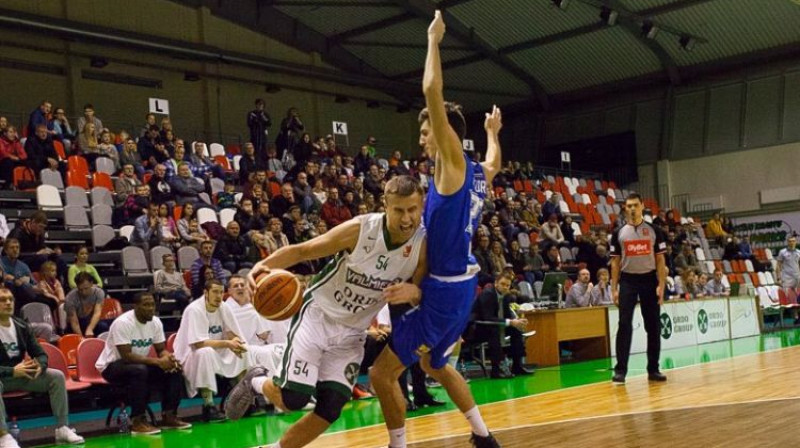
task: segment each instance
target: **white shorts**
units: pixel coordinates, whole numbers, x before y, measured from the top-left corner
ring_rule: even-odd
[[[800,287],[800,278],[787,277],[783,277],[782,280],[782,287],[785,288],[790,288],[794,289]]]
[[[282,343],[278,344],[258,345],[248,345],[248,354],[250,358],[250,367],[259,366],[265,368],[269,375],[277,375],[285,350],[286,344]]]
[[[315,394],[317,388],[322,387],[334,390],[350,398],[359,373],[359,367],[364,355],[365,331],[342,325],[329,317],[312,301],[304,306],[290,328],[285,352],[275,380],[276,384],[280,387],[311,395]]]

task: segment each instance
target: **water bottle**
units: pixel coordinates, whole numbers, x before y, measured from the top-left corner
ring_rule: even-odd
[[[17,441],[21,440],[20,439],[20,429],[17,422],[17,418],[13,416],[11,422],[8,427],[8,433]]]
[[[129,433],[129,417],[125,407],[124,403],[120,403],[120,411],[117,420],[118,425],[119,433]]]
[[[558,284],[557,297],[558,304],[558,308],[561,309],[565,307],[565,305],[563,299],[563,286],[562,284]]]

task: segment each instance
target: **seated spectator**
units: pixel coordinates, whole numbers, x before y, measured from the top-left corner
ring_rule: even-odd
[[[237,221],[232,221],[227,224],[225,235],[217,242],[214,253],[214,258],[220,260],[224,268],[231,272],[236,272],[241,269],[250,268],[253,264],[248,261],[248,244],[240,234],[240,227]]]
[[[191,165],[191,170],[193,175],[202,179],[206,179],[211,177],[224,178],[224,174],[221,167],[215,164],[210,158],[205,155],[205,145],[203,142],[199,141],[194,143],[193,151],[190,154],[188,158]]]
[[[473,254],[480,268],[478,275],[478,282],[481,286],[494,281],[494,274],[497,270],[495,269],[494,264],[490,256],[491,248],[491,242],[489,236],[485,234],[478,234],[476,238],[477,243],[474,246]]]
[[[369,152],[369,148],[366,144],[360,148],[359,152],[354,159],[354,176],[358,177],[358,176],[362,174],[366,174],[369,170],[370,165],[374,164],[374,159],[370,156]]]
[[[248,198],[243,198],[233,219],[239,224],[241,233],[246,235],[252,231],[260,231],[267,225],[261,219],[255,216],[254,212],[252,199]]]
[[[56,274],[56,264],[50,260],[41,265],[41,276],[37,286],[43,295],[52,301],[56,303],[58,307],[64,304],[65,300],[65,291],[61,283]],[[60,313],[56,311],[52,313],[55,326],[52,330],[63,327],[59,315]],[[44,338],[51,341],[59,337],[51,337]]]
[[[60,107],[56,107],[55,110],[53,122],[53,130],[54,132],[53,137],[63,142],[65,146],[65,149],[69,149],[71,143],[75,138],[76,134],[71,127],[64,109]]]
[[[611,292],[609,281],[610,277],[608,269],[602,268],[597,271],[598,284],[591,289],[591,295],[590,306],[604,306],[613,304],[613,296]]]
[[[247,184],[244,185],[243,190],[243,196],[252,198],[257,196],[260,200],[260,194],[254,195],[252,191],[255,186],[258,185],[261,187],[262,191],[268,190],[269,184],[269,180],[267,177],[267,172],[264,170],[258,170],[253,174],[252,174]]]
[[[44,125],[40,125],[35,128],[35,134],[28,138],[25,143],[25,151],[28,156],[28,166],[32,169],[38,179],[40,170],[47,168],[58,171],[59,169],[59,157],[55,150],[52,138]]]
[[[123,173],[127,177],[143,176],[145,170],[142,159],[138,151],[136,141],[129,137],[125,142],[123,149],[120,154],[120,163],[123,168]],[[125,172],[125,165],[130,165],[133,167],[130,173]],[[119,196],[120,190],[117,188],[118,184],[116,181],[114,185],[115,191]],[[124,202],[124,197],[121,201],[118,197],[117,203]]]
[[[517,297],[510,293],[511,279],[507,274],[495,279],[494,288],[488,288],[481,292],[473,305],[474,325],[472,334],[465,339],[470,342],[487,342],[489,347],[488,351],[491,362],[491,378],[510,378],[516,375],[524,375],[532,373],[524,368],[522,360],[525,352],[522,333],[527,331],[528,321],[524,318],[517,318],[510,305],[517,302]],[[511,372],[501,370],[501,364],[504,357],[502,345],[506,335],[510,336],[512,365]]]
[[[180,205],[191,203],[197,206],[200,201],[199,194],[205,192],[205,185],[198,179],[192,176],[190,165],[186,162],[181,162],[178,168],[178,175],[174,177],[171,182],[171,187],[175,194],[177,203]]]
[[[541,235],[544,240],[555,246],[568,246],[568,243],[566,243],[565,238],[558,223],[558,216],[554,213],[549,215],[548,221],[541,228]]]
[[[673,276],[678,275],[675,265],[675,255],[673,252],[673,246],[670,244],[666,244],[665,259],[665,266],[667,269],[667,276]]]
[[[3,116],[0,116],[0,133],[3,133],[8,126],[9,125],[7,117]]]
[[[247,344],[247,353],[250,358],[250,365],[266,365],[272,363],[264,358],[271,356],[272,351],[265,349],[270,339],[270,323],[256,311],[252,304],[251,296],[244,277],[233,274],[229,280],[228,292],[228,298],[225,303],[238,323],[243,341]]]
[[[48,221],[47,214],[41,210],[33,213],[30,218],[18,222],[15,228],[9,232],[8,237],[17,239],[19,243],[21,252],[20,259],[26,263],[32,271],[38,271],[43,263],[48,260],[56,263],[58,272],[58,277],[65,280],[67,273],[67,268],[66,264],[60,257],[61,251],[59,247],[50,248],[45,245],[45,233],[47,229]]]
[[[705,232],[708,239],[714,239],[721,243],[727,238],[730,234],[723,229],[722,222],[720,218],[720,213],[716,212],[712,216],[712,218],[707,221]]]
[[[131,245],[141,247],[146,253],[152,248],[160,245],[163,240],[163,232],[160,218],[158,217],[159,204],[151,203],[144,214],[136,219],[134,225],[135,229],[130,238]]]
[[[312,191],[312,193],[315,199],[316,203],[320,204],[320,207],[327,202],[327,190],[325,187],[322,179],[318,178],[315,182]]]
[[[100,138],[100,133],[104,128],[101,120],[95,116],[95,112],[94,108],[92,104],[84,104],[84,115],[78,119],[76,125],[77,129],[81,130],[85,128],[86,123],[93,123],[95,131],[95,138]]]
[[[165,429],[188,429],[192,425],[179,419],[177,413],[184,387],[184,380],[181,370],[181,365],[173,354],[166,350],[165,337],[161,320],[155,315],[156,307],[153,295],[149,293],[138,293],[134,299],[134,309],[126,312],[114,320],[105,343],[105,348],[96,362],[95,366],[107,382],[127,390],[127,402],[131,407],[131,434],[158,434],[162,430],[148,423],[146,411],[150,392],[160,391],[161,399],[162,419],[161,426]],[[155,352],[157,357],[148,356],[152,348]]]
[[[65,311],[67,316],[68,328],[72,333],[87,337],[93,337],[108,330],[112,320],[101,319],[102,305],[106,295],[102,289],[93,284],[93,280],[90,274],[83,272],[76,276],[77,288],[70,291],[65,298]]]
[[[537,281],[542,281],[544,277],[545,263],[540,251],[540,247],[538,243],[532,243],[527,254],[525,255],[524,278],[532,285]]]
[[[87,272],[92,277],[94,282],[98,287],[102,288],[103,284],[102,280],[94,266],[88,263],[89,254],[89,250],[87,246],[80,246],[76,253],[75,263],[69,266],[68,271],[68,283],[70,290],[78,287],[75,281],[76,275],[82,272]]]
[[[267,253],[271,254],[280,248],[289,245],[288,237],[282,231],[283,226],[281,220],[278,218],[271,218],[269,222],[268,228],[265,234],[265,238],[264,242]]]
[[[177,227],[181,240],[181,244],[196,246],[203,241],[208,240],[209,238],[205,231],[199,225],[195,215],[195,209],[193,203],[187,203],[182,207],[181,216],[177,223]]]
[[[178,310],[182,311],[187,306],[191,299],[191,292],[185,283],[184,277],[182,272],[176,270],[175,256],[172,254],[164,254],[162,257],[163,268],[155,271],[153,278],[154,292],[164,298],[175,301]]]
[[[224,272],[222,263],[217,259],[212,257],[214,250],[214,241],[207,240],[200,243],[200,248],[199,252],[200,256],[192,265],[190,269],[192,280],[193,290],[195,285],[200,284],[201,280],[201,268],[207,265],[212,272],[213,278],[219,281],[224,285],[227,281],[227,278]]]
[[[235,191],[235,186],[230,182],[225,182],[224,188],[222,192],[217,193],[217,206],[220,210],[227,208],[236,208]]]
[[[147,184],[150,190],[152,200],[160,204],[166,204],[172,207],[175,205],[175,199],[176,199],[171,186],[166,175],[166,166],[163,164],[159,164],[155,166],[153,175],[150,179]]]
[[[597,272],[602,268],[608,268],[610,264],[610,257],[608,254],[608,250],[606,246],[602,244],[599,244],[594,247],[594,253],[592,257],[591,257],[587,266],[593,278],[596,279],[597,277]]]
[[[173,250],[177,250],[181,245],[181,237],[178,231],[176,223],[173,218],[166,203],[158,203],[158,216],[161,226],[161,245],[171,248]]]
[[[680,283],[676,282],[675,289],[676,295],[687,300],[692,299],[699,298],[704,296],[705,291],[701,290],[698,284],[696,271],[692,269],[685,269],[680,276],[681,281]]]
[[[19,307],[15,311],[18,315],[21,307],[29,303],[44,303],[53,311],[57,309],[58,305],[57,301],[43,295],[41,289],[37,287],[33,279],[31,270],[25,262],[19,259],[20,251],[20,242],[15,238],[11,237],[5,240],[3,251],[3,255],[0,259],[0,267],[2,268],[3,280],[6,288],[12,291],[16,299],[15,304]]]
[[[507,262],[511,264],[515,276],[520,276],[521,279],[524,275],[525,259],[525,253],[521,248],[519,242],[515,239],[510,242],[509,253],[507,258]]]
[[[95,129],[95,124],[91,122],[87,122],[80,130],[77,141],[77,149],[79,152],[86,160],[90,166],[94,166],[94,162],[100,153],[99,148],[99,134],[102,130]]]
[[[566,243],[571,247],[575,245],[575,238],[574,231],[572,227],[572,223],[573,221],[571,216],[565,215],[560,227],[561,231]]]
[[[755,261],[755,257],[752,251],[750,240],[750,235],[744,235],[739,242],[739,252],[744,259],[751,259],[751,261]]]
[[[705,295],[712,297],[726,297],[730,296],[730,288],[725,285],[723,281],[723,274],[721,270],[715,269],[713,273],[713,279],[707,282],[705,286]]]
[[[155,114],[149,112],[146,116],[146,121],[144,126],[140,129],[139,134],[139,138],[145,138],[149,132],[151,127],[157,125],[156,118]]]
[[[202,418],[206,422],[221,421],[225,419],[214,404],[213,399],[217,389],[216,374],[231,379],[239,378],[249,366],[249,359],[245,343],[241,336],[241,331],[230,309],[222,304],[224,288],[221,282],[212,279],[205,284],[204,299],[193,301],[184,311],[174,345],[176,357],[182,366],[186,383],[186,391],[189,398],[193,397],[199,393],[203,400]]]
[[[284,167],[280,157],[278,155],[275,145],[269,145],[267,152],[267,165],[266,170],[272,172],[284,171]]]
[[[122,222],[125,225],[133,225],[136,219],[143,215],[151,203],[156,203],[151,201],[149,185],[143,184],[136,187],[136,195],[128,195],[122,208],[117,212],[122,214]]]
[[[308,175],[304,172],[299,172],[293,185],[293,190],[294,196],[299,204],[303,213],[308,213],[314,210],[318,210],[321,203],[317,203],[314,195],[312,191],[312,188],[308,181]]]
[[[172,157],[162,164],[165,166],[166,170],[165,177],[169,183],[177,174],[180,163],[187,161],[185,157],[185,149],[183,140],[180,139],[176,140],[176,145]]]
[[[160,130],[157,125],[152,125],[148,131],[147,135],[139,140],[137,144],[137,149],[142,161],[142,165],[147,169],[154,169],[157,164],[166,162],[171,157],[163,144],[160,140]]]
[[[698,269],[698,265],[694,254],[692,248],[688,244],[684,244],[682,247],[681,253],[675,257],[675,265],[676,271],[680,274],[688,270],[694,271]]]
[[[557,193],[553,193],[550,198],[550,199],[545,202],[542,207],[542,213],[545,218],[550,219],[551,215],[556,214],[556,221],[560,221],[562,218],[562,212],[560,209],[561,194]]]
[[[240,185],[244,185],[250,180],[250,175],[259,170],[265,171],[266,167],[263,161],[256,157],[254,145],[248,141],[244,145],[241,158],[239,164],[239,181]]]
[[[289,211],[289,208],[294,205],[299,205],[294,195],[294,190],[292,184],[286,181],[281,187],[281,193],[270,200],[270,208],[274,216],[282,216]]]
[[[379,168],[377,164],[370,165],[363,181],[363,186],[365,190],[373,195],[373,196],[378,197],[382,196],[386,181],[384,177],[380,175]]]
[[[108,158],[113,161],[115,171],[120,170],[120,160],[119,153],[112,141],[112,136],[110,132],[105,129],[101,134],[100,140],[97,146],[99,156]]]
[[[25,321],[14,316],[15,302],[14,295],[7,289],[1,288],[0,293],[0,342],[2,342],[4,356],[0,357],[0,374],[3,392],[26,391],[48,394],[52,412],[56,419],[55,440],[57,444],[82,444],[85,440],[69,427],[68,418],[69,413],[64,374],[60,370],[48,368],[48,356],[39,344],[29,324]],[[3,402],[0,397],[0,447],[19,448],[18,444],[8,431],[7,416]]]
[[[26,165],[28,156],[18,138],[16,127],[8,125],[0,138],[0,176],[6,183],[6,188],[10,188],[13,184],[13,172],[15,167]]]
[[[560,272],[564,270],[562,270],[560,254],[557,245],[550,245],[545,254],[544,259],[543,271],[548,272]]]
[[[339,190],[335,186],[328,189],[327,201],[323,204],[320,218],[325,221],[329,229],[331,229],[340,224],[352,218],[349,208],[344,205],[339,199]]]
[[[507,266],[507,262],[503,245],[501,241],[496,240],[491,243],[489,255],[493,269],[492,275],[496,278],[501,274],[503,269]]]
[[[138,187],[142,185],[141,181],[137,178],[134,165],[130,163],[125,163],[123,166],[122,172],[114,182],[115,202],[118,206],[124,205],[129,195],[135,194]]]
[[[591,277],[588,269],[580,269],[577,280],[568,291],[566,295],[566,302],[565,306],[568,308],[589,306],[591,300],[591,296],[594,286],[590,281]]]

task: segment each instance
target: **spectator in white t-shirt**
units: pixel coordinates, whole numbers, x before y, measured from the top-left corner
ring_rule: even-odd
[[[241,336],[242,332],[229,307],[222,305],[224,289],[222,283],[216,279],[210,279],[205,283],[204,298],[191,302],[184,311],[174,345],[176,357],[182,365],[186,382],[187,395],[191,398],[199,393],[203,399],[203,420],[207,422],[220,421],[226,419],[214,405],[213,398],[217,390],[216,375],[239,380],[249,366],[246,344]]]
[[[174,356],[166,350],[165,337],[161,320],[155,316],[155,301],[152,293],[140,293],[134,297],[134,309],[126,312],[113,321],[104,350],[96,363],[96,367],[108,382],[127,389],[127,402],[132,408],[131,415],[132,419],[131,432],[135,434],[157,434],[161,430],[148,423],[146,416],[147,404],[150,392],[159,390],[162,398],[162,429],[188,429],[192,425],[178,419],[177,412],[184,385],[180,364]],[[149,356],[152,350],[156,356]]]

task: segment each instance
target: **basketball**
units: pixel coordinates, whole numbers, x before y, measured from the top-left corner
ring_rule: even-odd
[[[269,320],[282,321],[295,315],[299,310],[302,304],[302,297],[300,283],[293,273],[279,269],[273,269],[267,274],[263,274],[256,279],[256,288],[253,299],[253,304],[258,313]]]

